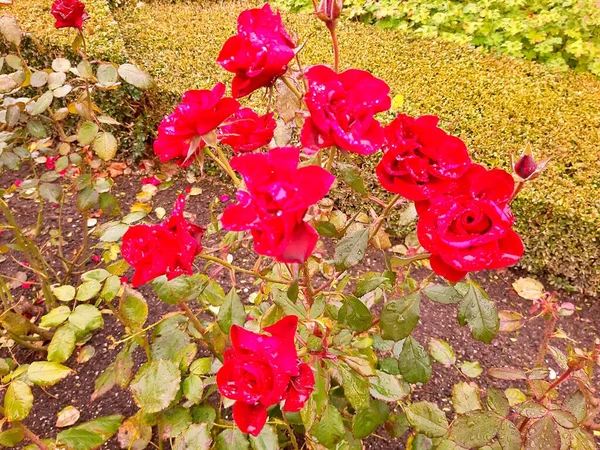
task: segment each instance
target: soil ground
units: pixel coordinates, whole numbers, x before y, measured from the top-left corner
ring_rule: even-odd
[[[127,417],[137,410],[129,392],[115,388],[94,402],[90,401],[95,379],[108,364],[112,362],[119,348],[111,348],[112,338],[119,339],[123,332],[122,327],[109,315],[105,315],[105,329],[95,335],[89,343],[95,347],[97,353],[90,361],[79,365],[73,356],[66,364],[77,372],[57,385],[43,390],[35,388],[35,407],[25,422],[34,432],[43,437],[55,436],[60,430],[54,427],[57,413],[66,406],[73,405],[81,411],[80,422],[111,414],[121,414]],[[488,346],[472,339],[468,327],[458,328],[455,305],[441,305],[425,300],[421,308],[421,321],[413,335],[423,343],[430,337],[445,339],[455,349],[459,361],[479,361],[484,370],[502,366],[531,367],[543,335],[544,321],[540,319],[528,323],[519,333],[501,334]],[[576,304],[577,312],[571,317],[560,320],[559,326],[570,338],[579,342],[580,346],[590,348],[600,333],[600,301],[577,294],[558,292],[560,299]],[[499,272],[479,273],[474,276],[496,303],[499,310],[515,310],[527,315],[531,302],[519,297],[512,288],[513,280],[525,275],[512,269]],[[435,401],[446,411],[451,411],[450,397],[453,384],[461,380],[455,369],[436,364],[433,376],[429,382],[415,391],[414,398]],[[208,180],[194,184],[202,189],[202,194],[189,198],[186,210],[194,215],[196,224],[207,224],[209,220],[208,204],[214,197],[229,193],[229,187]],[[127,212],[141,188],[141,176],[121,176],[115,179],[116,185],[112,192],[123,193],[119,200],[122,211]],[[21,226],[30,226],[36,221],[37,205],[14,196],[7,200]],[[80,226],[79,215],[71,206],[65,208],[64,217],[73,221],[65,224],[68,232],[73,232],[64,250],[67,254],[76,252],[79,247]],[[190,185],[181,179],[172,188],[158,193],[151,202],[154,208],[161,206],[169,213],[178,192]],[[152,295],[151,289],[143,288],[149,307],[148,325],[177,308],[161,302]],[[372,437],[365,442],[366,449],[405,449],[405,441],[391,438],[381,429],[380,437]],[[0,357],[13,357],[21,364],[43,358],[40,354],[17,347],[0,349]],[[358,270],[377,270],[383,267],[382,253],[370,252]],[[23,269],[10,257],[0,263],[0,274],[10,276]],[[43,232],[57,227],[58,209],[52,208],[46,212]],[[0,187],[9,187],[14,180],[26,178],[26,172],[5,173],[0,176]],[[35,289],[34,285],[27,290],[16,288],[12,293],[17,297],[31,298]],[[477,381],[483,385],[493,384],[503,387],[509,387],[487,378],[485,372]],[[242,252],[242,262],[236,257],[236,264],[249,264],[250,253]],[[564,350],[568,342],[564,339],[554,339],[552,344]],[[118,449],[118,445],[113,437],[103,448]],[[228,273],[220,272],[218,282],[228,283]],[[10,237],[7,232],[0,234],[0,244],[8,242]],[[138,354],[135,359],[138,365],[143,362],[143,354]],[[96,263],[89,262],[85,270],[93,268]],[[52,251],[46,255],[52,262]],[[553,361],[548,360],[549,367],[554,367]],[[49,237],[42,233],[42,241]]]

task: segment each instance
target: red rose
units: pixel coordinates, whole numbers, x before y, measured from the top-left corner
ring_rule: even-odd
[[[55,0],[52,5],[51,9],[51,13],[56,20],[55,27],[58,29],[67,27],[82,30],[84,20],[89,19],[89,15],[85,11],[85,4],[78,0]]]
[[[374,114],[388,110],[392,104],[389,95],[390,88],[384,81],[376,78],[366,71],[351,69],[338,74],[326,66],[319,65],[311,68],[305,73],[309,84],[305,99],[310,115],[306,120],[301,133],[301,143],[307,149],[314,151],[335,145],[344,150],[363,155],[371,154],[380,149],[384,141],[383,127],[374,118]]]
[[[238,34],[228,39],[225,43],[216,61],[226,70],[235,74],[232,84],[232,91],[235,98],[243,97],[260,88],[271,86],[275,80],[287,71],[287,65],[295,56],[295,44],[285,29],[279,13],[274,13],[268,3],[261,8],[246,10],[238,16]]]
[[[206,145],[204,137],[212,132],[225,120],[239,109],[239,103],[231,98],[224,97],[225,87],[224,83],[219,83],[211,90],[194,90],[188,91],[182,96],[182,101],[176,108],[173,113],[166,117],[160,124],[158,130],[158,136],[154,143],[154,150],[162,163],[173,159],[178,165],[185,166],[191,164],[196,153]]]
[[[241,174],[245,182],[247,191],[238,191],[236,204],[230,205],[226,208],[221,219],[224,228],[233,231],[251,231],[254,241],[254,248],[257,253],[275,258],[281,262],[304,263],[314,250],[318,237],[314,229],[303,220],[308,208],[326,195],[334,180],[333,176],[321,167],[313,166],[298,167],[299,149],[288,147],[271,149],[267,154],[253,153],[232,158],[231,166]]]
[[[194,259],[202,250],[201,240],[204,232],[204,228],[186,221],[183,216],[183,210],[185,206],[185,198],[182,194],[177,200],[171,217],[161,224],[157,225],[137,225],[129,228],[123,237],[121,252],[125,260],[136,269],[132,281],[133,286],[137,287],[162,275],[166,275],[169,280],[184,274],[192,274],[192,264]]]
[[[242,432],[257,436],[265,425],[267,418],[267,408],[285,400],[284,411],[299,411],[313,391],[314,383],[314,376],[310,367],[299,360],[294,343],[298,320],[297,316],[287,316],[275,324],[263,329],[270,335],[254,333],[236,325],[232,326],[231,333],[232,348],[224,354],[224,364],[218,372],[216,378],[218,389],[223,396],[236,401],[233,407],[233,418]]]
[[[418,201],[441,195],[447,192],[455,186],[458,179],[468,170],[471,162],[466,146],[459,138],[449,135],[437,126],[439,119],[433,116],[423,116],[416,119],[405,115],[399,115],[385,130],[384,156],[376,168],[377,176],[382,186],[388,191],[399,194],[410,200]]]
[[[516,263],[524,253],[524,248],[520,237],[512,228],[514,220],[508,203],[514,190],[514,181],[511,175],[500,169],[487,170],[479,165],[473,164],[461,180],[456,190],[444,196],[416,203],[419,216],[417,231],[420,244],[431,253],[430,261],[432,269],[438,274],[450,281],[459,281],[469,272],[506,267]]]
[[[273,138],[274,131],[276,127],[276,123],[273,117],[273,112],[260,116],[250,108],[242,108],[232,116],[228,122],[220,127],[217,134],[220,142],[229,145],[236,152],[250,152],[259,148],[267,145]]]

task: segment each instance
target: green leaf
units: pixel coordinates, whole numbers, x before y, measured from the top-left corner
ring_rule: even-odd
[[[335,248],[334,259],[336,267],[340,270],[346,269],[359,263],[365,255],[367,249],[369,238],[369,228],[364,228],[353,233],[341,239]]]
[[[363,302],[354,296],[349,295],[345,295],[343,303],[338,314],[338,321],[343,324],[347,325],[351,329],[357,332],[363,332],[369,329],[373,321],[373,318],[369,310]]]
[[[109,132],[99,132],[95,137],[93,141],[92,147],[95,153],[104,161],[108,161],[114,158],[116,154],[118,149],[118,145],[117,140],[113,134]]]
[[[200,424],[192,424],[182,433],[178,436],[174,443],[173,448],[175,450],[208,450],[211,448],[212,438],[206,423]]]
[[[522,446],[521,434],[515,425],[509,420],[503,420],[500,425],[498,432],[498,440],[502,449],[503,450],[521,450]]]
[[[130,348],[126,347],[118,353],[114,362],[109,365],[95,381],[95,389],[91,396],[91,401],[93,401],[106,393],[116,385],[118,385],[123,388],[127,387],[131,379],[134,363],[131,354],[135,346]]]
[[[477,385],[471,382],[470,383],[464,382],[459,382],[453,386],[452,393],[452,403],[457,414],[465,414],[477,410],[481,410],[482,406],[479,394],[479,389]]]
[[[104,323],[101,312],[94,305],[82,304],[83,305],[78,305],[68,319],[71,324],[75,327],[76,335],[78,331],[83,334],[103,327]]]
[[[398,379],[398,377],[380,371],[376,371],[377,376],[369,378],[371,386],[370,392],[371,396],[377,399],[388,402],[394,402],[399,401],[406,397],[410,392],[410,387],[405,382]]]
[[[40,196],[45,200],[51,203],[58,203],[62,195],[62,190],[61,186],[57,184],[47,183],[41,183],[38,188]]]
[[[366,408],[358,410],[353,418],[352,425],[352,433],[356,439],[364,439],[374,432],[381,423],[381,417],[378,409],[374,403],[372,403]]]
[[[351,404],[357,410],[368,406],[370,397],[369,392],[369,384],[368,379],[362,376],[353,370],[351,370],[345,363],[340,363],[338,368],[342,377],[343,387],[345,396]]]
[[[55,362],[35,361],[28,366],[28,377],[31,382],[39,386],[50,386],[57,383],[68,376],[68,375],[74,371],[67,367]]]
[[[203,286],[204,286],[199,295],[199,300],[203,302],[207,303],[213,306],[218,306],[222,305],[225,300],[225,293],[219,284],[211,278],[204,275],[199,275],[201,280],[203,281]]]
[[[105,281],[101,292],[100,293],[100,297],[105,301],[109,302],[113,300],[118,294],[121,288],[121,283],[119,278],[115,275],[110,275]]]
[[[373,291],[379,287],[383,285],[389,286],[389,279],[377,272],[369,272],[362,275],[357,282],[354,292],[354,295],[359,298],[368,293]]]
[[[438,362],[446,367],[450,367],[456,363],[456,356],[454,351],[450,345],[446,341],[433,338],[430,338],[429,345],[429,352],[434,359]]]
[[[159,417],[159,421],[162,426],[162,432],[161,436],[163,440],[177,437],[179,435],[192,424],[192,419],[188,409],[180,405],[176,405],[161,413]]]
[[[301,318],[307,318],[307,312],[304,307],[302,302],[292,302],[287,296],[287,294],[277,289],[273,289],[272,292],[273,298],[273,302],[287,315],[295,315]]]
[[[96,296],[100,291],[102,287],[101,283],[95,280],[90,280],[84,282],[78,287],[76,296],[77,300],[84,302],[90,300]]]
[[[77,138],[81,146],[86,146],[92,143],[97,134],[99,130],[98,126],[94,122],[90,121],[86,121],[78,128]]]
[[[471,378],[476,378],[480,376],[483,372],[479,362],[476,361],[474,362],[467,361],[460,364],[459,367],[462,373]]]
[[[33,116],[41,114],[47,110],[51,105],[54,98],[52,91],[47,91],[39,97],[33,105],[29,113]]]
[[[154,83],[151,77],[147,72],[143,71],[134,65],[130,64],[122,64],[118,69],[118,74],[128,83],[142,90],[150,88],[154,86]]]
[[[212,284],[206,276],[198,274],[190,276],[180,276],[171,280],[167,280],[166,276],[161,276],[153,281],[153,289],[161,300],[169,304],[176,304],[180,301],[187,301],[197,298],[205,293],[207,289],[212,290],[207,295],[223,293],[222,299],[225,296],[221,288],[220,292],[214,288],[215,283],[213,280]],[[219,290],[220,288],[218,285],[216,285]]]
[[[510,406],[508,400],[503,392],[493,387],[489,387],[487,390],[487,394],[486,403],[489,409],[491,410],[501,417],[505,417],[509,414],[510,410]]]
[[[120,298],[119,307],[120,318],[123,322],[123,324],[135,332],[141,330],[141,329],[145,323],[148,316],[148,306],[143,296],[138,292],[131,289],[125,289],[124,295]]]
[[[571,450],[596,450],[596,445],[593,436],[586,431],[581,428],[577,428],[571,432]]]
[[[118,80],[118,75],[117,70],[115,66],[109,63],[100,64],[97,69],[97,74],[96,76],[99,82],[104,86],[111,86],[115,84]]]
[[[398,359],[400,372],[404,380],[405,380],[409,383],[426,383],[432,375],[432,367],[430,358],[424,347],[413,338],[409,336],[404,343],[402,351]]]
[[[406,414],[402,413],[396,414],[391,414],[385,424],[386,431],[388,432],[390,436],[397,439],[401,437],[410,427],[408,422],[406,418]]]
[[[288,287],[287,292],[287,296],[290,301],[294,302],[298,299],[299,289],[299,280],[297,279]]]
[[[577,419],[574,415],[567,411],[556,409],[550,411],[550,413],[554,419],[557,424],[566,429],[571,429],[576,428],[578,423]]]
[[[69,285],[64,285],[52,289],[53,294],[55,295],[57,299],[64,302],[68,302],[73,300],[75,296],[76,290],[73,286]],[[65,308],[69,308],[65,306]]]
[[[99,269],[94,269],[86,272],[81,275],[81,279],[84,281],[89,281],[94,280],[100,282],[102,282],[107,279],[110,275],[110,273],[106,270],[101,268]]]
[[[451,286],[439,285],[429,285],[422,290],[423,294],[427,296],[431,300],[437,303],[446,304],[453,304],[458,303],[462,300],[462,296],[455,288]]]
[[[48,352],[47,357],[48,361],[60,363],[67,361],[74,351],[76,342],[76,337],[74,332],[68,325],[64,325],[57,329],[48,347]]]
[[[278,436],[273,426],[269,425],[265,425],[259,435],[255,437],[251,435],[249,437],[251,446],[253,450],[275,450],[279,449],[279,445]]]
[[[539,418],[545,416],[548,412],[547,408],[541,405],[533,400],[529,400],[514,406],[514,408],[517,412],[523,416],[530,418]]]
[[[330,222],[324,221],[317,221],[314,225],[317,232],[320,236],[325,237],[333,238],[338,237],[339,234],[334,224]]]
[[[76,450],[91,450],[101,446],[117,432],[119,426],[123,420],[123,416],[119,415],[113,415],[96,419],[66,430],[58,434],[57,438],[62,444],[66,445],[69,449]]]
[[[207,425],[208,429],[211,429],[216,419],[216,412],[215,408],[210,405],[204,404],[192,408],[192,418],[194,423],[203,423]]]
[[[472,331],[472,334],[475,339],[488,344],[494,339],[499,329],[499,319],[497,310],[494,302],[490,301],[486,293],[477,285],[470,283],[467,292],[463,298],[459,308],[459,321],[461,325],[468,323]]]
[[[448,423],[445,415],[436,404],[425,401],[421,401],[407,406],[405,409],[406,416],[409,423],[418,431],[432,438],[441,437],[446,434],[448,427]]]
[[[240,430],[236,428],[237,429],[226,429],[219,434],[216,439],[216,450],[231,450],[233,449],[238,450],[245,450],[249,449],[249,445],[248,441],[245,436]]]
[[[60,325],[65,322],[71,313],[71,309],[67,306],[63,305],[58,307],[51,310],[48,314],[44,315],[41,319],[40,326],[44,328],[55,327]]]
[[[182,385],[183,393],[188,400],[194,404],[197,404],[201,401],[204,389],[204,386],[201,378],[198,375],[192,374],[184,380]]]
[[[587,414],[587,409],[586,400],[584,395],[579,389],[567,395],[562,405],[564,409],[572,414],[576,418],[578,422],[582,422],[585,418]]]
[[[357,192],[362,195],[367,195],[367,191],[363,180],[357,167],[347,164],[340,164],[339,166],[342,180],[350,187]]]
[[[90,186],[85,186],[78,192],[77,197],[77,206],[79,210],[83,212],[88,210],[97,206],[98,202],[99,194]]]
[[[86,60],[82,60],[77,66],[77,70],[80,75],[84,78],[92,78],[93,76],[93,72],[91,64]]]
[[[541,449],[548,450],[560,450],[561,444],[560,434],[557,426],[550,416],[546,416],[534,422],[527,432],[524,450],[537,450]]]
[[[179,390],[180,384],[180,373],[178,368],[173,362],[165,360],[159,360],[145,364],[139,371],[132,382],[130,388],[133,394],[136,404],[147,413],[155,413],[166,409],[175,398]]]
[[[22,428],[18,427],[9,429],[0,433],[0,446],[5,447],[13,447],[20,443],[24,438],[24,432]]]
[[[320,420],[316,422],[310,430],[310,434],[321,444],[327,448],[333,448],[343,437],[345,433],[344,425],[341,414],[333,404],[329,403],[324,412]]]
[[[220,307],[217,319],[219,326],[224,333],[229,334],[232,326],[233,325],[243,326],[246,319],[246,313],[243,305],[239,297],[234,288],[232,288],[226,297],[224,302]]]
[[[30,387],[24,382],[20,380],[13,380],[7,388],[4,398],[4,413],[7,419],[12,422],[24,420],[29,414],[33,405],[33,395]]]
[[[481,447],[497,435],[501,420],[497,416],[490,412],[481,412],[477,411],[457,418],[454,422],[450,431],[450,439],[462,446],[467,448],[476,447]]]
[[[381,313],[380,320],[380,325],[383,339],[397,341],[408,337],[419,321],[420,311],[420,295],[418,291],[396,300],[389,301],[385,304]]]
[[[151,347],[152,355],[153,359],[159,359],[172,360],[176,357],[178,353],[185,349],[189,345],[191,341],[189,334],[177,328],[171,328],[173,329],[162,330],[156,336]]]
[[[504,391],[510,406],[514,407],[514,406],[524,402],[526,398],[525,394],[520,390],[516,388],[509,388]]]

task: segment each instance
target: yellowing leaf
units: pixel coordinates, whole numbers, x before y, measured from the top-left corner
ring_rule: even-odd
[[[526,278],[521,278],[515,281],[512,285],[515,290],[520,297],[531,300],[534,300],[543,296],[545,292],[542,283],[535,279],[528,277],[524,277]]]

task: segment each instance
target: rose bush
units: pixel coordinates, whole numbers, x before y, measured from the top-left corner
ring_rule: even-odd
[[[592,449],[600,402],[592,382],[592,368],[600,363],[600,348],[559,347],[558,321],[576,312],[572,302],[561,302],[529,278],[515,283],[515,290],[533,302],[527,317],[516,311],[500,311],[470,273],[514,265],[524,252],[509,204],[542,169],[546,162],[536,162],[529,147],[513,166],[514,176],[501,169],[487,169],[472,161],[463,141],[441,129],[437,116],[411,117],[401,114],[385,125],[392,104],[386,82],[355,68],[340,73],[336,26],[342,3],[322,1],[314,6],[331,33],[335,66],[300,67],[299,48],[269,5],[241,13],[236,34],[225,43],[217,61],[234,75],[229,98],[224,84],[185,93],[179,106],[161,122],[153,150],[160,161],[169,163],[152,173],[152,161],[142,160],[142,186],[130,213],[122,215],[108,175],[126,164],[110,163],[115,151],[112,134],[100,128],[113,121],[96,113],[89,81],[99,88],[115,89],[119,73],[137,87],[148,85],[143,72],[102,63],[91,76],[87,58],[75,70],[82,93],[61,114],[78,114],[76,138],[82,148],[70,154],[74,138],[62,128],[59,112],[49,111],[53,140],[43,133],[38,116],[49,109],[56,87],[32,100],[8,96],[0,119],[7,134],[0,162],[32,157],[46,171],[1,191],[5,199],[14,194],[63,205],[62,184],[72,191],[83,220],[82,246],[71,261],[64,256],[61,227],[43,247],[20,228],[6,202],[0,198],[0,206],[15,240],[9,249],[23,252],[41,287],[35,300],[46,308],[35,314],[23,311],[0,275],[2,336],[42,356],[28,365],[11,358],[0,359],[4,405],[0,410],[0,445],[13,446],[27,439],[32,447],[89,450],[103,446],[114,434],[119,448],[164,448],[165,442],[176,449],[360,449],[368,437],[385,433],[410,449],[489,450]],[[30,431],[25,420],[34,406],[31,385],[53,386],[74,372],[66,365],[77,348],[77,364],[85,364],[94,354],[105,316],[121,324],[122,336],[108,336],[117,357],[97,378],[90,403],[118,386],[130,393],[138,410],[126,418],[118,413],[76,425],[80,413],[67,408],[59,413],[57,426],[68,426],[49,441]],[[468,325],[474,339],[489,344],[499,332],[514,332],[543,317],[544,336],[532,367],[488,368],[487,376],[513,384],[504,391],[481,379],[484,370],[478,361],[459,360],[450,343],[430,335],[425,349],[422,333],[414,333],[428,300],[457,310],[458,325]],[[213,200],[195,185],[178,192],[172,214],[149,205],[157,191],[170,189],[179,168],[186,170],[186,181],[194,184],[207,157],[230,177],[235,200],[224,194]],[[424,399],[422,390],[440,364],[459,378],[444,409]],[[374,203],[371,208],[349,217],[325,196],[343,183]],[[403,216],[417,218],[417,233],[395,248],[385,230],[392,209],[406,207]],[[366,189],[360,170],[361,157],[383,151],[375,174],[383,187],[395,195],[379,200]],[[269,94],[265,114],[241,107],[235,99],[264,88]],[[35,87],[49,72],[36,70],[29,79],[18,72],[3,77],[5,86]],[[202,225],[184,208],[191,199],[208,204],[210,222]],[[383,262],[363,271],[360,264],[372,251],[382,255]],[[158,319],[148,295],[174,307]],[[70,69],[67,59],[53,62],[52,82]],[[43,251],[56,246],[61,269],[56,270]],[[4,19],[0,31],[15,42],[14,22]],[[92,237],[101,256],[88,254]],[[28,279],[20,279],[21,289],[32,288]],[[84,265],[88,259],[98,265],[89,271]],[[102,220],[90,237],[87,228]],[[544,363],[549,354],[555,362],[551,367]]]

